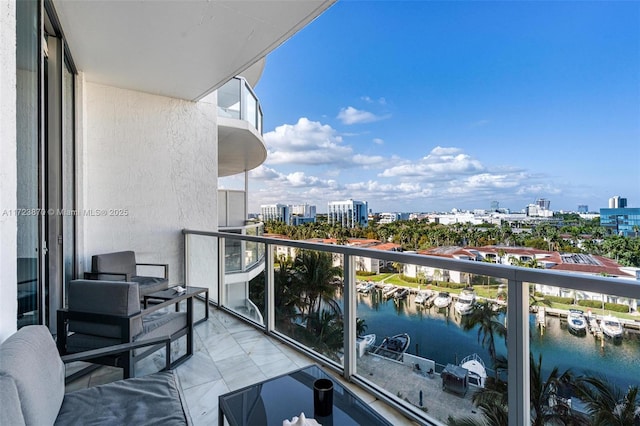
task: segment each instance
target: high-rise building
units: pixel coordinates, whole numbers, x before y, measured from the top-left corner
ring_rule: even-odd
[[[578,205],[578,213],[588,213],[588,205]]]
[[[639,234],[638,230],[640,230],[640,208],[628,208],[616,208],[600,209],[600,225],[606,229],[609,234],[625,236],[635,236]]]
[[[367,202],[350,200],[343,201],[333,201],[328,203],[328,209],[327,216],[329,224],[333,225],[337,224],[345,227],[368,226],[368,206]]]
[[[617,195],[618,196],[614,196],[609,199],[609,209],[626,208],[627,206],[627,199],[619,196]]]
[[[272,204],[270,205],[261,205],[261,213],[263,221],[269,221],[271,220],[276,221],[283,222],[288,225],[291,224],[291,219],[290,206],[283,204]]]
[[[539,207],[544,210],[549,210],[550,206],[550,200],[548,200],[544,198],[541,198],[537,199],[535,204]]]
[[[315,218],[316,214],[316,206],[308,204],[300,204],[296,205],[290,205],[290,211],[292,216],[296,216],[306,218]]]
[[[499,210],[499,202],[497,201],[492,201],[490,206],[490,210],[494,212]]]

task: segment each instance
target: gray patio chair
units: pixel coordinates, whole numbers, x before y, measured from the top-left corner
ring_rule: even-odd
[[[115,281],[119,280],[138,283],[139,287],[139,292],[141,297],[157,291],[168,289],[168,264],[142,263],[137,263],[134,250],[94,255],[92,257],[92,271],[84,274],[84,279],[104,280]],[[150,266],[163,268],[163,276],[161,277],[138,275],[137,270],[139,266]]]
[[[69,283],[68,292],[68,308],[58,310],[57,333],[57,345],[61,355],[87,351],[117,344],[134,342],[169,335],[172,341],[186,336],[186,353],[171,363],[174,366],[182,362],[193,354],[193,314],[189,307],[186,312],[173,312],[175,301],[171,300],[141,311],[139,299],[138,283],[120,281],[74,280]],[[135,365],[137,361],[156,351],[157,346],[94,359],[94,362],[123,368],[123,378],[135,377]]]

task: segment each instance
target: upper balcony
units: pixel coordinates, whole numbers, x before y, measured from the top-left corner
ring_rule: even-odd
[[[266,160],[267,152],[262,135],[263,113],[258,99],[247,81],[241,77],[234,77],[218,90],[218,173],[219,177],[229,176],[251,170],[257,167]]]

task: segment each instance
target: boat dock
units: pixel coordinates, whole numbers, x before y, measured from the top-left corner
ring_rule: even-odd
[[[442,381],[440,375],[436,373],[430,375],[423,372],[414,370],[413,366],[368,353],[357,360],[358,374],[413,405],[426,411],[428,415],[446,424],[449,416],[459,419],[465,417],[470,417],[478,420],[482,418],[471,400],[475,388],[470,386],[465,396],[442,391]],[[422,390],[422,406],[420,406],[420,394]]]
[[[631,320],[620,318],[618,318],[620,322],[624,329],[640,331],[640,320]],[[567,318],[569,311],[565,310],[547,307],[543,309],[545,309],[546,315],[559,317],[562,318]],[[594,322],[597,326],[597,322],[603,318],[603,315],[593,313],[589,314],[588,309],[585,313],[585,317],[586,317],[590,325]]]

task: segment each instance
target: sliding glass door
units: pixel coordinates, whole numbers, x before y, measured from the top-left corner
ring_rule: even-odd
[[[74,68],[51,3],[34,0],[17,1],[17,154],[17,212],[18,239],[17,246],[18,327],[31,324],[45,324],[55,331],[56,310],[65,305],[65,284],[75,276],[75,157]]]
[[[18,326],[42,323],[42,296],[40,231],[42,223],[40,181],[40,68],[40,35],[39,2],[26,0],[16,2],[17,45],[16,53],[17,77],[17,150],[16,154],[17,168],[17,232],[17,275],[18,297]]]

